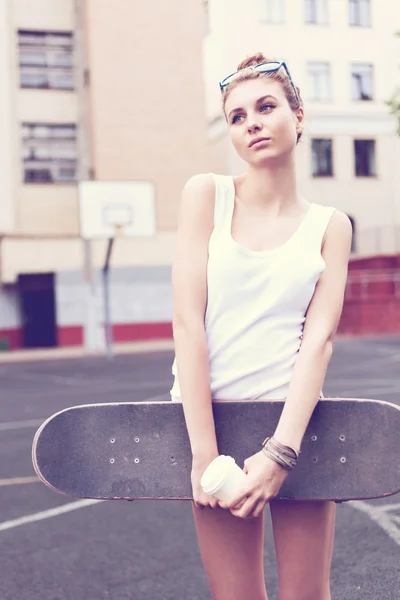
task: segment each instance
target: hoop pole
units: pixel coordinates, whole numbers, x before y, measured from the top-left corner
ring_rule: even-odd
[[[105,342],[106,340],[106,355],[108,360],[113,360],[112,343],[112,331],[110,313],[109,283],[109,271],[110,261],[114,240],[114,238],[109,238],[108,241],[107,251],[104,265],[102,270],[103,280],[103,288],[104,310]]]

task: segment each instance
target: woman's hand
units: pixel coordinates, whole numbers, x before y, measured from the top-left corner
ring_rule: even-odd
[[[195,459],[193,459],[192,466],[191,477],[193,500],[196,507],[202,509],[206,507],[214,508],[218,507],[218,500],[212,496],[204,493],[200,483],[201,478],[208,465],[218,456],[218,452],[209,456]]]
[[[229,509],[232,514],[239,518],[255,518],[260,516],[265,508],[265,504],[277,496],[282,485],[288,475],[288,471],[271,459],[262,450],[244,461],[244,470],[247,475],[247,477],[241,491],[228,502],[218,501],[220,508]]]

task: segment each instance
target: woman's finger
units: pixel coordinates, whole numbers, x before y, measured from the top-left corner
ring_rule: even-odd
[[[240,506],[239,508],[236,507],[231,509],[231,513],[239,518],[247,518],[249,514],[253,513],[255,506],[258,502],[258,499],[251,496],[249,496]]]
[[[264,499],[260,499],[256,505],[255,506],[254,510],[253,510],[251,515],[248,515],[253,518],[257,518],[260,517],[263,512],[265,508],[266,502]]]

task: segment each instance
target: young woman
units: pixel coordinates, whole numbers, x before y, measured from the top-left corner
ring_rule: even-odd
[[[263,567],[264,506],[270,505],[278,568],[279,600],[330,600],[330,569],[334,538],[335,508],[334,502],[298,502],[274,500],[296,460],[308,422],[320,397],[342,308],[352,233],[349,217],[335,209],[306,201],[297,188],[295,157],[304,122],[304,111],[299,88],[295,87],[286,64],[258,54],[244,60],[235,72],[220,83],[224,113],[234,148],[247,165],[246,172],[236,177],[208,174],[195,175],[183,186],[173,276],[175,362],[172,369],[175,379],[170,398],[182,402],[193,456],[192,477],[194,518],[205,571],[214,600],[267,600]],[[199,483],[206,466],[218,455],[211,401],[216,400],[286,400],[274,437],[254,455],[245,460],[246,486],[228,505],[204,494]]]

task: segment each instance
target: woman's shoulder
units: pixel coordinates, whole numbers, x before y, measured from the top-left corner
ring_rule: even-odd
[[[350,243],[353,233],[353,229],[350,218],[343,212],[333,207],[324,207],[326,210],[326,226],[323,238],[323,248],[329,239],[329,244],[340,245]]]
[[[207,229],[211,229],[213,220],[214,207],[215,187],[214,177],[212,173],[202,173],[191,176],[184,185],[181,196],[180,221],[197,223],[198,228],[203,226]]]
[[[185,183],[183,188],[183,192],[192,192],[196,193],[200,192],[204,192],[208,193],[215,189],[215,174],[211,173],[199,173],[191,176]]]

